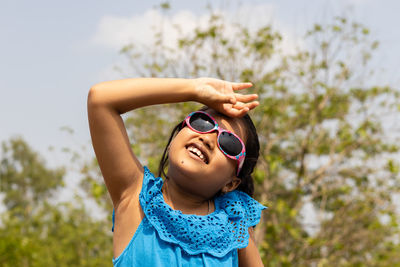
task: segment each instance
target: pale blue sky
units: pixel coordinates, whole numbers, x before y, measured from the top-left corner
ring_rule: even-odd
[[[86,109],[86,97],[90,86],[100,81],[117,76],[111,72],[111,68],[121,58],[118,54],[119,42],[114,40],[113,29],[107,28],[115,25],[109,22],[114,20],[119,25],[146,19],[145,13],[162,1],[119,0],[115,1],[93,0],[78,1],[22,0],[0,0],[0,142],[5,140],[16,134],[22,135],[35,149],[39,151],[53,164],[62,164],[64,158],[55,152],[51,153],[47,152],[48,146],[54,146],[58,149],[64,146],[89,145],[90,139]],[[400,30],[399,1],[347,0],[326,1],[320,0],[300,0],[252,1],[241,1],[247,7],[266,6],[269,11],[264,14],[256,13],[252,20],[268,21],[288,31],[292,36],[300,38],[306,28],[314,22],[328,22],[333,16],[344,14],[353,17],[370,28],[373,36],[382,42],[375,60],[376,67],[388,69],[378,82],[396,85],[400,81],[398,71],[400,64]],[[206,1],[196,1],[182,0],[172,2],[171,16],[186,10],[195,17],[205,13]],[[58,129],[63,126],[69,126],[75,130],[74,139]]]

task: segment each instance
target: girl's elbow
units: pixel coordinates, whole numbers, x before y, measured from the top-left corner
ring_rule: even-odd
[[[99,84],[95,84],[95,85],[91,87],[88,93],[87,98],[87,103],[88,107],[96,105],[94,106],[96,106],[102,103],[101,90],[100,91],[101,85]]]

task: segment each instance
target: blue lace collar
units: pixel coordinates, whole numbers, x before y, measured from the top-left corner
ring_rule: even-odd
[[[248,227],[253,226],[259,223],[262,211],[265,207],[243,192],[236,190],[214,199],[215,205],[215,210],[213,213],[203,216],[182,214],[180,210],[173,210],[169,205],[165,203],[161,190],[164,181],[159,177],[157,178],[144,166],[144,177],[143,186],[140,196],[140,203],[145,215],[151,224],[156,230],[162,240],[173,243],[178,245],[189,254],[193,255],[201,253],[208,253],[214,256],[220,257],[224,256],[232,250],[247,247],[249,238]]]

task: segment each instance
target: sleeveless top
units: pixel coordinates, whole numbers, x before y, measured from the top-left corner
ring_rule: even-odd
[[[245,193],[237,190],[228,193],[214,199],[215,209],[213,213],[204,216],[183,214],[178,210],[173,210],[164,200],[161,190],[163,183],[162,178],[154,176],[145,166],[142,189],[139,198],[140,204],[145,216],[136,231],[129,243],[120,255],[112,260],[115,267],[148,266],[238,266],[238,258],[237,249],[247,248],[249,236],[248,228],[259,223],[262,210],[266,208]],[[113,231],[115,217],[113,212]]]

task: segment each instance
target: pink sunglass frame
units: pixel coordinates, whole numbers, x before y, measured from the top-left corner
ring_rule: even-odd
[[[219,132],[218,133],[217,138],[218,149],[219,147],[220,151],[224,153],[224,155],[231,159],[238,161],[237,171],[236,176],[238,176],[244,163],[245,158],[246,154],[245,145],[241,138],[234,133],[220,127],[219,126],[216,120],[209,114],[205,112],[201,111],[196,111],[191,113],[185,118],[185,119],[182,124],[182,128],[186,125],[193,131],[199,133],[209,133],[215,131]],[[226,153],[221,147],[219,141],[220,136],[222,132],[226,132],[233,135],[234,136],[239,140],[242,146],[242,150],[241,151],[238,155],[234,156],[232,156]],[[190,124],[190,119],[193,115],[199,113],[203,114],[207,116],[212,120],[214,124],[214,128],[208,131],[204,132],[199,131],[193,128]]]

